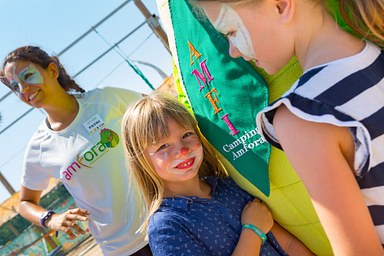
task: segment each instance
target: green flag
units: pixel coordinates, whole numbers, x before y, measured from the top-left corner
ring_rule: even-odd
[[[268,166],[270,154],[270,146],[260,135],[256,127],[255,118],[256,114],[268,104],[268,87],[262,76],[258,73],[242,58],[234,59],[230,57],[228,52],[229,46],[228,40],[211,26],[208,20],[201,17],[196,17],[190,9],[194,8],[185,0],[170,0],[169,5],[176,46],[178,68],[183,89],[188,98],[202,133],[208,140],[233,166],[237,171],[268,197],[270,193]]]

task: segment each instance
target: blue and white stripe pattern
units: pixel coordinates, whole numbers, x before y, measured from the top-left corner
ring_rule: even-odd
[[[278,106],[285,104],[293,114],[308,121],[326,123],[342,127],[348,127],[355,139],[355,158],[354,165],[356,177],[367,204],[382,244],[384,244],[384,52],[368,41],[363,51],[356,55],[328,63],[328,64],[310,69],[295,83],[289,91],[258,114],[256,119],[257,125],[263,136],[271,145],[281,149],[273,128],[273,118]]]

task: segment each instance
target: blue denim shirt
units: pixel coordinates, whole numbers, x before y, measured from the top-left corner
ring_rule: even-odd
[[[202,199],[194,196],[188,197],[164,198],[158,210],[150,219],[148,229],[149,243],[152,251],[155,256],[172,255],[198,256],[209,255],[231,255],[235,248],[239,239],[242,227],[241,222],[241,214],[244,207],[248,201],[254,200],[247,192],[243,190],[230,178],[207,177],[204,179],[212,188],[212,199]],[[279,255],[287,255],[281,248],[271,232],[267,234],[268,240],[261,248],[260,255],[270,256]]]

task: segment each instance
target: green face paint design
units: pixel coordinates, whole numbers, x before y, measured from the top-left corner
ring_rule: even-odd
[[[29,85],[38,84],[43,84],[44,80],[42,75],[40,71],[36,66],[36,65],[30,62],[26,65],[26,66],[21,68],[19,72],[16,75],[16,66],[13,67],[13,74],[9,73],[8,74],[13,78],[9,80],[9,82],[10,86],[15,93],[20,97],[21,97],[21,93],[23,90],[23,84],[31,84]]]

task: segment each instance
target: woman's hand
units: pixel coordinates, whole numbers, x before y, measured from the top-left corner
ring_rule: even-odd
[[[265,203],[260,201],[257,197],[252,201],[254,202],[249,202],[244,208],[242,213],[241,220],[242,225],[247,224],[245,223],[251,224],[255,226],[264,232],[265,234],[269,232],[272,227],[274,223],[272,216]]]
[[[72,238],[76,237],[73,232],[72,229],[73,229],[80,233],[84,235],[85,231],[79,227],[76,223],[76,221],[86,221],[88,220],[88,216],[90,213],[89,211],[79,208],[75,208],[77,209],[71,209],[61,214],[53,214],[45,223],[47,227],[51,229],[56,231],[60,231],[67,234],[68,235]]]

